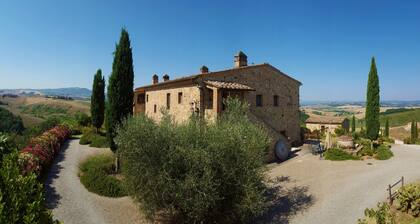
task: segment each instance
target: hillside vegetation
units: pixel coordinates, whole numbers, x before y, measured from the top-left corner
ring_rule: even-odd
[[[89,101],[69,100],[60,99],[56,99],[41,97],[29,97],[21,96],[16,98],[10,97],[3,97],[1,100],[4,104],[0,106],[12,112],[15,115],[21,117],[25,127],[31,127],[37,125],[41,123],[49,118],[54,117],[61,118],[72,117],[76,114],[80,112],[87,114],[91,113],[90,112],[90,105]]]
[[[399,126],[403,126],[414,120],[419,121],[420,121],[420,109],[409,109],[407,110],[401,110],[401,112],[396,111],[389,113],[381,114],[380,119],[381,124],[384,125],[385,121],[388,117],[389,123],[391,127]]]
[[[23,131],[24,130],[24,126],[21,118],[12,114],[11,112],[4,108],[0,107],[0,132],[10,132],[19,133]]]

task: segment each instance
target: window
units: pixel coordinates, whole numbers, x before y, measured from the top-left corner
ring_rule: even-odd
[[[143,94],[138,94],[137,97],[137,103],[140,104],[144,104],[145,102],[144,103],[145,99],[145,95]]]
[[[155,103],[154,108],[154,113],[158,112],[157,111],[157,105]]]
[[[273,98],[273,106],[278,107],[279,105],[278,99],[279,99],[278,95],[274,95]]]
[[[208,89],[208,96],[207,105],[207,109],[213,109],[213,91],[212,89]]]
[[[182,103],[182,99],[183,93],[182,92],[178,92],[178,104],[181,104]]]
[[[262,107],[262,95],[256,95],[256,106],[258,107]]]
[[[146,102],[148,102],[149,95],[147,93],[146,98]]]
[[[167,100],[166,104],[167,103],[166,107],[168,111],[170,108],[170,93],[167,93],[167,95],[166,99],[167,97],[166,102]]]

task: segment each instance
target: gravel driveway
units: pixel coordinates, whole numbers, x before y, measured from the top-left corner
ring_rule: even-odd
[[[273,223],[295,223],[304,224],[308,223],[337,224],[356,223],[357,219],[362,217],[365,207],[375,207],[378,201],[385,201],[387,196],[387,186],[404,176],[406,182],[420,180],[420,146],[394,145],[392,149],[395,157],[385,161],[372,160],[358,161],[331,161],[321,160],[316,156],[304,151],[299,152],[299,155],[283,163],[269,165],[269,176],[277,179],[281,194],[278,201],[273,204],[271,211],[267,215],[264,222]]]
[[[134,203],[130,197],[113,198],[103,197],[87,191],[84,186],[80,183],[79,177],[77,176],[79,163],[91,155],[99,153],[105,153],[110,151],[107,149],[91,148],[83,145],[79,145],[78,140],[69,140],[63,147],[60,153],[53,164],[45,182],[47,205],[52,210],[54,218],[64,222],[66,224],[76,223],[79,224],[94,224],[98,223],[102,224],[133,223],[144,223],[138,208]]]

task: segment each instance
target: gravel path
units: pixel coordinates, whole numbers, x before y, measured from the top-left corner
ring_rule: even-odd
[[[380,201],[385,201],[387,197],[387,186],[404,176],[406,182],[416,181],[420,179],[420,146],[394,145],[392,149],[395,157],[385,161],[372,160],[358,161],[332,161],[320,160],[319,157],[303,151],[296,157],[283,163],[269,165],[269,175],[276,179],[280,186],[281,200],[275,202],[265,221],[271,223],[296,223],[303,224],[310,223],[337,224],[356,223],[357,219],[362,217],[365,207],[374,207]]]
[[[45,182],[47,205],[52,210],[54,218],[64,222],[66,224],[76,223],[79,224],[88,224],[99,223],[103,224],[124,223],[144,223],[138,208],[134,203],[130,197],[112,198],[100,196],[87,191],[80,181],[77,175],[79,163],[91,155],[99,153],[105,153],[110,151],[107,149],[91,148],[83,145],[79,145],[78,140],[70,140],[63,147],[60,153],[53,164]]]

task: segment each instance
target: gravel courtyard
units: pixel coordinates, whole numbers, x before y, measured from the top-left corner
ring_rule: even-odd
[[[66,224],[91,224],[96,223],[107,224],[128,223],[126,224],[137,223],[143,223],[139,210],[130,197],[112,198],[100,196],[86,190],[84,186],[80,183],[79,177],[77,176],[79,163],[91,155],[99,153],[105,153],[110,151],[107,149],[91,148],[83,145],[79,145],[78,140],[70,140],[63,147],[52,166],[45,182],[47,205],[52,210],[54,218],[64,222]]]
[[[358,161],[332,161],[322,160],[306,151],[299,152],[297,156],[283,163],[269,165],[269,176],[277,180],[281,194],[278,202],[274,202],[273,208],[265,218],[264,223],[296,223],[303,224],[307,223],[338,224],[356,223],[357,219],[363,217],[364,208],[376,206],[377,202],[386,200],[388,184],[393,183],[403,176],[406,182],[420,180],[420,146],[394,145],[392,149],[395,157],[385,161],[372,160]]]

